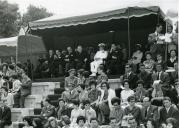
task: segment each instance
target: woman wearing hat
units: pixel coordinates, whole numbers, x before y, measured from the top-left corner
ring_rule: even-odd
[[[97,46],[99,46],[99,51],[96,53],[94,57],[94,61],[90,63],[92,64],[90,64],[91,66],[91,72],[92,72],[91,76],[96,76],[97,70],[97,69],[101,63],[102,65],[105,58],[106,59],[108,55],[107,51],[104,50],[105,46],[105,44],[103,43],[101,43]]]

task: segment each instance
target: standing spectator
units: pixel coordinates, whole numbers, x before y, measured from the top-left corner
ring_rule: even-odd
[[[125,74],[121,77],[121,81],[125,81],[123,80],[128,79],[128,81],[130,89],[135,89],[137,87],[136,82],[138,79],[137,75],[133,72],[132,71],[132,65],[130,64],[126,64],[125,67]]]
[[[8,91],[7,87],[3,87],[1,88],[2,92],[1,100],[5,102],[6,105],[10,108],[12,108],[14,104],[14,99],[12,94],[8,92]]]
[[[99,65],[98,69],[97,70],[97,71],[99,75],[97,76],[97,80],[96,80],[98,85],[102,83],[103,82],[107,82],[108,80],[108,78],[104,71],[104,66],[103,65]]]
[[[33,64],[31,63],[30,59],[27,59],[27,72],[26,72],[28,76],[28,77],[32,79],[32,75],[34,68]]]
[[[58,71],[60,76],[64,74],[64,57],[62,53],[58,50],[56,50],[56,53],[58,62],[59,66],[58,64],[59,68],[58,69],[60,70]]]
[[[104,64],[104,62],[108,55],[107,51],[105,51],[104,46],[105,48],[105,44],[101,43],[97,46],[99,46],[99,51],[95,54],[94,59],[94,60],[95,61],[91,62],[91,72],[92,72],[91,76],[96,76],[97,70],[100,64]]]
[[[129,105],[130,106],[127,106],[124,110],[126,116],[124,116],[124,118],[127,118],[127,116],[133,116],[137,122],[137,124],[140,124],[141,112],[140,108],[135,105],[135,103],[136,101],[134,96],[130,96],[129,98],[128,96],[128,100],[127,98]]]
[[[49,63],[46,59],[42,65],[41,70],[41,74],[42,78],[46,78],[50,77],[50,72]]]
[[[59,69],[60,61],[57,55],[55,54],[54,54],[53,67],[53,75],[54,77],[58,77],[59,75]]]
[[[179,123],[179,111],[175,108],[173,107],[171,103],[171,99],[168,97],[164,97],[163,102],[164,107],[161,109],[160,110],[160,124],[165,123],[167,122],[165,121],[169,118],[173,118],[177,120],[177,123]]]
[[[75,53],[75,59],[76,67],[77,71],[79,69],[86,69],[87,68],[87,64],[89,60],[87,59],[89,58],[87,54],[88,53],[84,51],[82,46],[80,44],[79,46],[78,44],[77,49]]]
[[[52,105],[51,104],[49,99],[47,97],[43,102],[44,107],[43,107],[40,115],[45,119],[47,120],[49,117],[55,117],[56,113],[55,115],[55,107]]]
[[[12,77],[11,75],[11,81],[13,82],[13,86],[11,92],[13,94],[14,100],[14,106],[15,108],[19,108],[20,106],[20,99],[19,101],[20,97],[20,89],[22,84],[18,78],[18,76],[17,75],[13,75]]]
[[[145,67],[145,70],[149,73],[151,73],[154,67],[155,62],[152,58],[152,56],[151,52],[147,51],[145,54],[146,59],[143,63]]]
[[[163,26],[161,24],[157,24],[156,29],[154,33],[149,34],[148,39],[148,44],[150,48],[150,52],[152,53],[152,56],[154,56],[158,53],[161,53],[162,55],[165,53],[163,53],[165,49],[164,50],[163,43],[165,38],[163,34],[161,33]]]
[[[65,102],[61,97],[58,101],[59,104],[58,105],[57,110],[56,108],[57,118],[59,120],[61,120],[62,116],[66,116],[64,115],[70,116],[70,114],[71,114],[69,109],[65,103]]]
[[[20,90],[20,96],[21,94],[20,99],[20,107],[23,108],[24,108],[25,98],[26,97],[31,94],[31,85],[32,87],[31,79],[24,73],[22,73],[21,78],[21,82],[22,82]]]
[[[124,80],[123,84],[124,82],[124,90],[121,91],[121,102],[123,105],[127,105],[127,101],[128,97],[132,96],[134,93],[134,91],[129,88],[129,84],[128,80]]]
[[[78,79],[75,75],[76,71],[75,69],[71,69],[67,72],[69,72],[69,76],[65,78],[65,89],[68,90],[68,85],[73,84],[75,89],[77,86]]]
[[[107,66],[108,70],[107,72],[114,75],[118,74],[122,74],[122,69],[121,71],[122,67],[122,60],[123,56],[121,51],[118,49],[117,48],[116,44],[112,43],[114,44],[111,44],[111,47],[108,58],[107,59]]]
[[[67,47],[67,54],[65,56],[65,60],[64,58],[65,62],[65,72],[67,73],[70,69],[74,68],[75,64],[74,66],[74,53],[71,47]]]
[[[90,123],[90,128],[100,128],[99,123],[97,119],[98,118],[91,118]]]
[[[8,107],[6,105],[4,101],[0,101],[0,128],[4,128],[6,126],[10,126],[12,122],[11,119],[11,109]]]
[[[178,62],[178,60],[176,50],[171,50],[170,52],[170,56],[167,62],[167,67],[170,68],[174,68],[174,63]]]
[[[119,127],[121,125],[122,119],[124,115],[124,111],[122,107],[121,109],[120,103],[120,99],[118,97],[114,97],[114,99],[113,97],[111,101],[113,106],[113,107],[111,111],[110,110],[110,115],[111,119],[113,116],[116,120],[116,122],[118,125]]]
[[[85,100],[84,102],[83,100],[83,104],[85,107],[82,111],[81,113],[83,117],[84,116],[86,118],[88,126],[90,123],[91,118],[96,118],[97,116],[96,115],[96,111],[90,107],[90,101],[89,100]]]
[[[50,77],[53,77],[54,68],[53,65],[54,58],[54,54],[53,50],[50,49],[47,56],[47,60],[49,65],[49,69]]]

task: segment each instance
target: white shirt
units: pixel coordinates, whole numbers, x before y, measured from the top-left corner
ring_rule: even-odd
[[[106,50],[105,52],[103,49],[103,51],[99,51],[95,54],[94,59],[94,60],[99,59],[106,59],[108,54]]]
[[[173,34],[171,33],[166,33],[165,36],[165,42],[170,43],[172,42],[172,39],[171,38]]]
[[[5,97],[6,96],[2,95],[1,99],[5,100],[6,105],[11,108],[13,107],[14,101],[13,95],[11,93],[7,93],[9,94]]]
[[[20,88],[22,83],[18,80],[15,80],[13,83],[13,92],[15,92],[19,91]]]
[[[135,93],[134,92],[134,91],[130,89],[128,90],[122,90],[121,93],[121,97],[122,101],[121,99],[122,102],[127,102],[127,98]]]

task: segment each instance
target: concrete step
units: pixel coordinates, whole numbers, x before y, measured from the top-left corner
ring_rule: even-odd
[[[39,94],[40,95],[30,95],[25,98],[25,108],[41,108],[41,101],[43,100],[43,96]]]

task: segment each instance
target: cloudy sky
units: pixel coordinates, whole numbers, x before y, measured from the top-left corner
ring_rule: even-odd
[[[26,9],[28,6],[30,4],[41,7],[41,6],[47,8],[48,11],[62,16],[69,16],[87,14],[98,12],[106,11],[114,9],[118,9],[123,7],[132,6],[141,6],[146,5],[144,6],[156,5],[161,7],[164,12],[167,12],[168,9],[173,10],[177,10],[177,1],[179,0],[7,0],[8,2],[13,3],[17,3],[19,6],[21,14],[27,11],[26,10]]]

